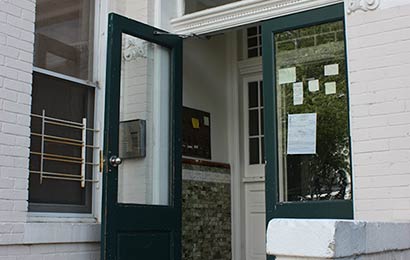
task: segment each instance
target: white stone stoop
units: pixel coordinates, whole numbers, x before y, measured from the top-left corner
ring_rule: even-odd
[[[274,219],[269,222],[267,233],[267,255],[275,255],[277,260],[300,260],[329,259],[348,260],[352,259],[363,260],[388,260],[392,259],[397,260],[401,260],[410,259],[410,223],[376,222],[325,219],[321,220],[295,219]]]

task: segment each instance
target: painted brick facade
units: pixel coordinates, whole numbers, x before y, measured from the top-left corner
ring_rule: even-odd
[[[76,243],[71,244],[51,244],[29,245],[19,245],[0,247],[0,260],[63,260],[67,259],[86,260],[100,260],[100,248],[99,243],[80,244]]]
[[[410,220],[410,71],[410,52],[408,46],[410,46],[410,4],[397,0],[390,1],[397,2],[396,6],[383,8],[383,4],[389,0],[383,0],[378,10],[365,12],[359,11],[346,16],[347,26],[349,70],[350,82],[351,121],[353,145],[355,218],[369,220]]]
[[[367,220],[410,221],[410,29],[410,4],[403,0],[381,0],[381,7],[373,11],[364,12],[358,11],[346,16],[346,30],[348,41],[348,52],[350,89],[351,127],[353,150],[354,196],[355,218]],[[89,228],[80,228],[79,232],[86,238],[69,241],[63,239],[41,240],[42,232],[38,231],[50,223],[43,223],[37,227],[28,221],[28,191],[31,99],[34,41],[35,0],[0,0],[0,260],[33,259],[99,259],[99,224],[91,223]],[[132,12],[131,17],[153,24],[169,22],[154,17],[154,6],[147,1],[138,1],[141,5],[135,6],[136,1],[123,0],[137,9],[125,9],[112,4],[107,9],[125,13]],[[67,225],[65,231],[78,230]],[[58,233],[62,228],[56,227],[53,232]],[[386,2],[399,4],[382,5]],[[67,233],[63,233],[58,235],[67,237]]]
[[[50,228],[50,224],[45,223],[41,228],[42,232],[38,232],[37,224],[28,222],[28,193],[30,130],[31,99],[34,41],[35,0],[0,0],[0,256],[0,260],[31,259],[80,259],[95,260],[99,259],[99,243],[62,243],[56,239],[57,244],[41,241],[41,236],[47,235],[47,240],[56,236]],[[95,235],[99,238],[99,225],[93,224],[90,229],[76,228],[67,224],[66,231],[56,227],[68,236],[68,231],[77,229],[81,235],[80,229],[89,233],[88,237]]]
[[[21,242],[23,240],[24,226],[27,214],[28,184],[28,170],[30,138],[31,85],[32,79],[32,66],[34,39],[35,0],[21,0],[17,1],[7,0],[0,0],[0,224],[0,244],[5,243]],[[5,249],[0,246],[0,252]]]

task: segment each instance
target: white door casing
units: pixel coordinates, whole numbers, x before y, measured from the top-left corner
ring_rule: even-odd
[[[266,260],[265,237],[265,193],[264,170],[264,161],[262,153],[263,142],[261,129],[262,127],[261,121],[263,114],[261,113],[262,105],[262,95],[261,91],[262,75],[260,72],[243,78],[242,93],[243,98],[242,107],[243,123],[242,127],[243,155],[244,161],[242,175],[242,183],[245,203],[243,212],[245,225],[245,233],[243,238],[243,242],[245,246],[245,260]],[[250,111],[255,112],[256,109],[258,112],[258,135],[254,133],[250,134],[249,126],[250,118]],[[258,91],[258,103],[256,107],[249,108],[249,101],[250,97],[249,88],[254,88],[256,83]],[[258,139],[259,143],[257,151],[259,159],[257,163],[254,155],[252,160],[250,154],[250,139]]]

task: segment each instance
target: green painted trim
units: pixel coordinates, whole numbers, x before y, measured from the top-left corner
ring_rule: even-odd
[[[181,187],[182,183],[181,168],[181,124],[182,102],[182,39],[177,36],[168,34],[154,35],[155,31],[164,31],[116,14],[110,13],[108,21],[107,68],[106,81],[105,121],[104,132],[104,156],[105,160],[103,178],[102,233],[101,259],[112,260],[117,259],[117,233],[137,231],[148,232],[153,230],[167,232],[171,235],[170,259],[181,260]],[[169,170],[171,180],[170,189],[171,193],[170,206],[159,206],[124,204],[117,203],[117,197],[118,169],[107,164],[109,156],[118,154],[118,140],[119,104],[121,75],[122,33],[131,35],[162,46],[168,48],[171,52],[170,133],[170,166]],[[141,255],[142,259],[149,259],[149,256]]]
[[[277,135],[276,88],[270,86],[276,86],[276,76],[274,72],[275,65],[274,54],[274,34],[280,32],[335,21],[344,20],[344,8],[343,4],[338,4],[330,6],[299,13],[266,21],[262,24],[263,68],[265,116],[265,140],[266,162],[265,175],[266,217],[267,224],[272,218],[326,218],[349,219],[353,219],[353,204],[352,200],[340,201],[296,202],[278,203],[278,166]]]

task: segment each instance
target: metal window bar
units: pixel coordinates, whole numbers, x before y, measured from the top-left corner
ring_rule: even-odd
[[[62,180],[79,181],[82,188],[84,188],[87,182],[98,183],[99,179],[97,174],[97,180],[86,178],[86,166],[89,165],[95,167],[99,166],[99,172],[102,172],[102,161],[101,150],[99,146],[87,145],[87,131],[97,135],[101,130],[87,127],[87,119],[83,118],[82,123],[46,116],[46,110],[43,110],[41,115],[35,114],[30,114],[34,118],[41,119],[41,133],[31,132],[31,136],[36,136],[41,138],[40,151],[30,151],[30,154],[36,156],[40,156],[40,170],[30,170],[31,174],[40,174],[40,183],[41,185],[44,179],[53,179]],[[46,161],[51,161],[81,165],[81,169],[79,174],[55,172],[50,172],[45,170],[44,163]],[[52,143],[72,146],[81,148],[81,157],[68,156],[63,154],[47,153],[45,150],[45,143]],[[53,135],[46,134],[46,128],[47,124],[50,124],[73,129],[81,130],[81,140]],[[99,158],[93,157],[93,162],[86,162],[87,153],[87,149],[91,149],[92,151],[99,150]],[[96,158],[100,162],[95,162]]]

